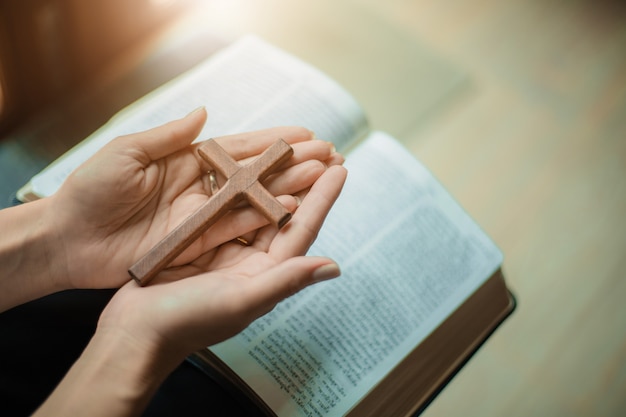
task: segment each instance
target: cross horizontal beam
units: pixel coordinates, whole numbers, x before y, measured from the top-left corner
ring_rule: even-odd
[[[167,266],[219,219],[243,199],[247,199],[249,203],[264,215],[271,223],[280,228],[290,220],[291,214],[260,182],[273,172],[293,155],[293,149],[281,138],[258,157],[248,164],[243,166],[239,164],[220,146],[213,140],[206,141],[198,150],[200,156],[205,160],[218,172],[227,178],[225,185],[221,188],[193,213],[158,243],[127,271],[140,285],[145,285]]]

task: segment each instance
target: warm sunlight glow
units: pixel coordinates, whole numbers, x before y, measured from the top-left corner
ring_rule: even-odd
[[[196,0],[192,2],[199,13],[195,13],[194,17],[200,25],[206,26],[207,22],[210,22],[210,29],[223,35],[237,35],[245,31],[249,24],[249,19],[253,19],[258,16],[259,10],[263,10],[263,1],[259,0]]]
[[[158,7],[166,7],[171,5],[176,1],[174,0],[150,0],[150,2],[153,6]]]

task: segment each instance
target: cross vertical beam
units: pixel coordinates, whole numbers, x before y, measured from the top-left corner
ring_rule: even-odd
[[[292,148],[281,139],[271,146],[257,158],[245,166],[240,165],[213,140],[209,140],[198,149],[199,155],[211,165],[214,169],[227,178],[225,185],[140,259],[127,271],[140,285],[145,285],[169,264],[221,217],[245,198],[273,224],[280,228],[290,220],[291,214],[260,182],[273,172],[294,154]]]

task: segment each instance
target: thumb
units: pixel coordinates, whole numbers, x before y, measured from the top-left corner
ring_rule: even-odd
[[[258,276],[254,280],[250,280],[248,288],[249,304],[255,310],[255,316],[260,316],[270,310],[279,302],[286,298],[295,294],[311,284],[340,276],[340,268],[333,260],[323,257],[307,257],[303,256],[291,258],[279,264]]]
[[[185,147],[191,143],[200,133],[207,119],[207,114],[204,106],[193,111],[183,118],[169,122],[161,126],[142,132],[129,135],[125,138],[127,147],[129,142],[143,152],[148,159],[145,163],[160,159]]]

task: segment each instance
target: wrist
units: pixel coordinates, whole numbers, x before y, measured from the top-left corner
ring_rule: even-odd
[[[65,377],[49,398],[41,407],[36,415],[85,415],[96,416],[101,415],[132,416],[141,414],[158,388],[168,375],[180,362],[164,357],[149,345],[142,343],[134,337],[117,328],[99,328],[84,351]]]
[[[53,222],[46,220],[50,215],[50,203],[48,199],[43,199],[6,209],[0,211],[0,221],[3,231],[0,241],[0,291],[3,295],[0,299],[0,311],[4,310],[29,301],[67,288],[63,278],[65,269],[63,265],[64,256],[59,248],[53,228]]]

